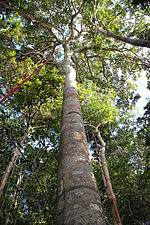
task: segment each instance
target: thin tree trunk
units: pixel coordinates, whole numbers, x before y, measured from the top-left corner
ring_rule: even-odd
[[[22,170],[21,168],[17,182],[16,187],[13,194],[14,210],[15,208],[16,210],[18,203],[19,191],[18,190],[20,187],[24,177],[24,174],[22,174]]]
[[[13,194],[13,198],[12,203],[13,201],[12,205],[14,204],[14,208],[13,205],[12,208],[16,209],[18,202],[19,192],[18,194],[18,189],[20,186],[23,179],[24,175],[22,175],[22,170],[21,168],[19,175],[19,179],[18,177],[16,187]],[[10,223],[11,213],[9,212],[6,217],[6,220],[5,225],[9,224]]]
[[[65,74],[66,75],[64,93],[62,119],[61,138],[59,151],[60,151],[59,159],[58,176],[57,210],[56,213],[56,225],[105,225],[104,218],[102,212],[101,200],[98,191],[97,185],[94,176],[89,156],[88,147],[84,127],[78,96],[76,84],[76,74],[74,68],[70,64],[71,58],[71,54],[69,46],[69,43],[66,43],[64,48],[65,52],[64,64]]]
[[[110,177],[108,167],[106,158],[105,154],[105,150],[106,144],[103,140],[101,136],[100,131],[99,132],[98,127],[96,127],[96,130],[97,136],[100,142],[101,146],[101,156],[103,163],[103,164],[105,171],[105,175],[102,167],[99,168],[101,168],[102,176],[105,188],[106,188],[106,193],[108,197],[108,198],[110,201],[112,206],[111,207],[111,211],[113,219],[113,224],[115,225],[117,224],[115,210],[114,211],[113,200],[114,198],[116,204],[116,200],[114,192],[112,186]],[[107,177],[107,181],[105,176],[106,175]]]
[[[112,197],[113,195],[113,199],[116,199],[113,190],[110,177],[108,167],[106,158],[105,154],[105,150],[106,144],[103,140],[101,136],[100,132],[97,127],[96,131],[98,138],[102,147],[101,148],[101,155],[103,163],[103,164],[107,178],[107,182],[105,177],[104,175],[105,181],[104,179],[104,184],[106,187],[106,191],[110,199],[112,200]],[[110,189],[110,190],[109,190],[108,186],[109,184]],[[111,195],[110,192],[111,190],[112,196]],[[107,183],[108,181],[108,184]]]
[[[9,175],[12,170],[16,164],[16,162],[18,158],[19,154],[19,150],[17,146],[14,153],[14,154],[9,164],[6,169],[3,177],[1,182],[0,191],[0,198],[3,193],[3,191],[7,182]],[[19,144],[22,145],[24,142],[29,132],[31,127],[29,125],[28,127],[25,134],[24,135],[21,140]]]

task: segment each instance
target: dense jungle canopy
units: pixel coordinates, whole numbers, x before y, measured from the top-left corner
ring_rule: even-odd
[[[123,225],[145,225],[150,223],[149,207],[150,203],[150,102],[148,98],[144,110],[144,114],[137,118],[135,111],[136,107],[141,108],[137,101],[140,97],[135,83],[145,70],[148,81],[150,76],[149,72],[150,64],[149,56],[150,40],[149,14],[150,10],[148,1],[110,0],[39,0],[4,0],[0,5],[0,93],[1,97],[0,112],[0,176],[1,180],[0,199],[0,224],[11,224],[16,225],[23,224],[47,224],[54,225],[55,221],[56,196],[57,188],[57,168],[58,162],[62,104],[63,96],[64,74],[63,62],[64,56],[64,44],[68,39],[71,43],[72,59],[72,65],[76,71],[79,96],[91,159],[101,198],[106,224],[111,225],[116,224],[112,210],[112,205],[103,180],[103,174],[98,161],[98,156],[84,101],[85,100],[90,116],[93,127],[98,129],[105,144],[105,153],[112,185],[121,219]],[[98,132],[96,136],[100,150],[102,145],[98,138]],[[25,79],[39,69],[30,79]],[[150,89],[150,84],[149,80],[146,88]],[[19,85],[20,87],[10,94]],[[41,65],[48,60],[44,66]]]

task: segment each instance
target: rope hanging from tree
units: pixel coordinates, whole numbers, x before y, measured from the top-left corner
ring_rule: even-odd
[[[10,91],[11,91],[14,86],[21,80],[24,78],[25,78],[25,77],[28,72],[26,72],[23,76],[19,78],[20,79],[16,81],[18,82],[16,82],[4,93],[0,96],[1,97],[6,95],[4,94],[6,94]],[[30,71],[44,59],[48,53],[46,53],[38,62],[31,67]],[[23,61],[22,60],[22,62],[23,62]],[[18,64],[17,63],[17,65],[18,65]]]
[[[3,102],[11,95],[16,91],[26,82],[35,74],[45,65],[49,62],[52,57],[59,51],[61,47],[60,47],[52,54],[54,55],[50,56],[50,58],[45,61],[41,66],[30,75],[24,79],[21,83],[9,92],[5,97],[0,100],[0,104]]]
[[[19,10],[12,7],[7,4],[4,3],[0,1],[1,4],[13,10],[14,11],[18,12],[18,13],[23,15],[24,16],[28,18],[33,22],[36,22],[47,28],[51,29],[53,27],[46,25],[48,24],[43,23],[28,15],[20,11]]]
[[[21,77],[20,77],[18,81],[13,84],[6,92],[2,94],[2,96],[6,96],[4,95],[6,94],[10,91],[11,91],[14,86],[22,79],[23,79],[28,72],[26,73]],[[38,62],[31,67],[30,71],[37,65],[41,62],[44,57],[42,57]]]
[[[34,54],[20,62],[12,67],[6,70],[0,74],[0,76],[4,75],[4,74],[17,67],[24,62],[29,59],[36,55],[42,51],[46,49],[51,46],[51,44],[38,51],[34,53]]]

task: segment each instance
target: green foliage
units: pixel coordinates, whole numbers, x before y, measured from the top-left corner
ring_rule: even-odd
[[[91,82],[82,86],[81,92],[81,98],[80,96],[81,103],[83,110],[83,114],[85,118],[85,122],[87,123],[88,121],[86,109],[84,105],[84,101],[83,96],[85,97],[87,106],[88,107],[90,116],[92,121],[95,126],[102,123],[107,122],[110,124],[115,123],[116,123],[117,119],[118,115],[119,117],[119,112],[115,102],[116,97],[117,93],[115,93],[115,91],[110,89],[106,93],[100,89],[97,85],[92,82]]]

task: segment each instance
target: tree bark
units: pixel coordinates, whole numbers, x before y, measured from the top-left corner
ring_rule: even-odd
[[[67,42],[64,47],[65,54],[64,61],[65,76],[64,97],[63,102],[62,121],[61,136],[59,152],[58,180],[57,200],[56,221],[56,225],[105,225],[105,223],[102,211],[101,201],[96,182],[94,176],[89,156],[88,147],[84,127],[80,106],[76,84],[76,74],[74,68],[70,65],[72,52],[71,54],[70,50],[70,46]]]

